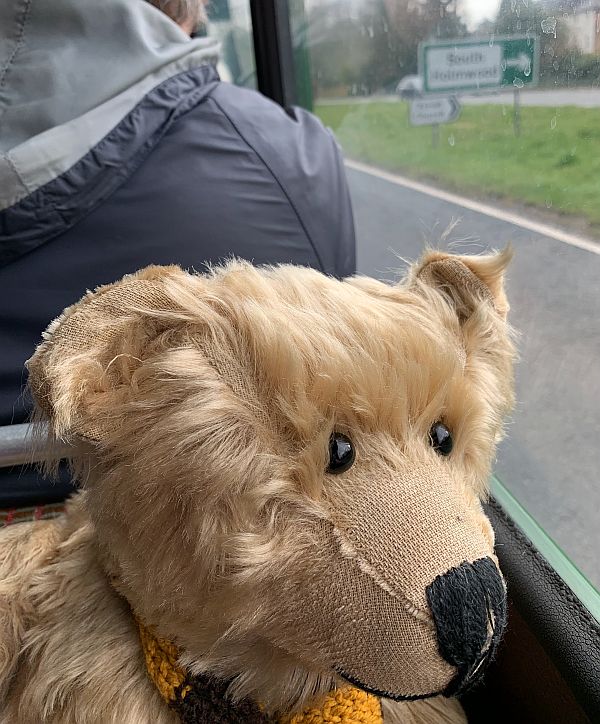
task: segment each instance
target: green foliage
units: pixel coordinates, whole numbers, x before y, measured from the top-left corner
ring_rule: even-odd
[[[567,152],[562,154],[558,160],[556,165],[559,167],[569,166],[577,163],[578,159],[576,152],[576,146]]]
[[[577,137],[586,140],[596,140],[600,141],[600,127],[592,128],[594,127],[582,127],[577,130]]]
[[[459,120],[451,125],[441,127],[439,148],[432,148],[432,132],[430,127],[413,128],[408,124],[407,103],[349,103],[341,105],[319,105],[316,110],[324,123],[332,127],[348,156],[405,174],[432,179],[446,187],[456,189],[473,196],[496,197],[582,217],[596,225],[600,225],[600,129],[600,109],[522,107],[522,135],[515,139],[512,123],[512,106],[507,95],[507,105],[465,106]]]
[[[572,60],[573,64],[573,72],[577,81],[583,84],[589,85],[600,83],[600,56],[591,54],[573,54]]]
[[[334,92],[349,95],[364,95],[384,91],[393,91],[402,76],[417,73],[417,48],[420,41],[429,37],[453,37],[466,35],[466,28],[454,11],[444,11],[440,0],[414,0],[406,2],[391,0],[365,0],[360,6],[360,11],[356,15],[350,5],[337,4],[335,17],[330,6],[316,4],[307,15],[313,85],[316,95],[326,95]]]
[[[315,96],[348,95],[366,95],[393,90],[403,76],[417,73],[417,49],[420,41],[433,38],[463,37],[469,33],[456,10],[457,0],[452,0],[447,6],[440,0],[363,0],[359,3],[314,3],[307,15],[307,40],[310,52],[312,86]],[[540,43],[540,84],[548,86],[566,86],[600,83],[600,56],[584,55],[572,46],[572,34],[568,24],[572,11],[570,0],[550,4],[531,0],[502,0],[495,22],[486,22],[479,31],[485,35],[538,35]]]

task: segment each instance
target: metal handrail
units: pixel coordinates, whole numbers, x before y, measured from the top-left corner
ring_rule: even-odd
[[[0,426],[0,468],[38,463],[53,458],[67,456],[69,448],[68,444],[57,442],[49,446],[38,443],[38,439],[43,439],[43,436],[33,435],[33,425],[25,423],[5,426]]]

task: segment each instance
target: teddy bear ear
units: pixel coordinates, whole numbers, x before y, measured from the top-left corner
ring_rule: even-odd
[[[412,273],[413,280],[434,288],[448,296],[454,305],[461,320],[467,319],[479,304],[488,302],[504,320],[508,316],[509,306],[504,289],[505,271],[513,255],[512,247],[508,246],[502,251],[494,254],[478,256],[458,256],[436,251],[427,252]]]
[[[160,267],[152,266],[113,284],[100,287],[69,308],[49,326],[43,336],[44,340],[27,363],[29,378],[28,384],[42,417],[47,420],[54,435],[64,441],[80,437],[96,442],[101,441],[118,423],[119,402],[129,398],[132,374],[141,363],[144,348],[160,331],[161,322],[153,312],[175,310],[177,305],[166,290],[166,280],[186,273],[177,267]]]

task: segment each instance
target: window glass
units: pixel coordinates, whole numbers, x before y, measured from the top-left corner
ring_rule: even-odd
[[[210,0],[206,6],[208,22],[206,32],[213,37],[218,38],[221,43],[221,51],[218,69],[222,79],[245,87],[256,88],[256,75],[253,45],[251,17],[248,0]]]
[[[512,323],[520,333],[517,379],[518,404],[496,464],[496,473],[597,587],[600,583],[600,484],[600,247],[600,2],[564,0],[292,0],[295,56],[304,58],[299,93],[336,135],[344,149],[357,226],[359,272],[394,281],[403,259],[417,258],[426,243],[459,253],[476,253],[513,243],[515,254],[508,281]]]

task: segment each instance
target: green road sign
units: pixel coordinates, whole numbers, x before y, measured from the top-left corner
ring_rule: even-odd
[[[539,45],[537,35],[492,37],[485,40],[469,40],[463,39],[422,42],[419,47],[419,73],[423,79],[423,88],[425,92],[435,92],[452,93],[460,91],[471,92],[493,89],[516,89],[535,86],[538,80],[539,62]]]

